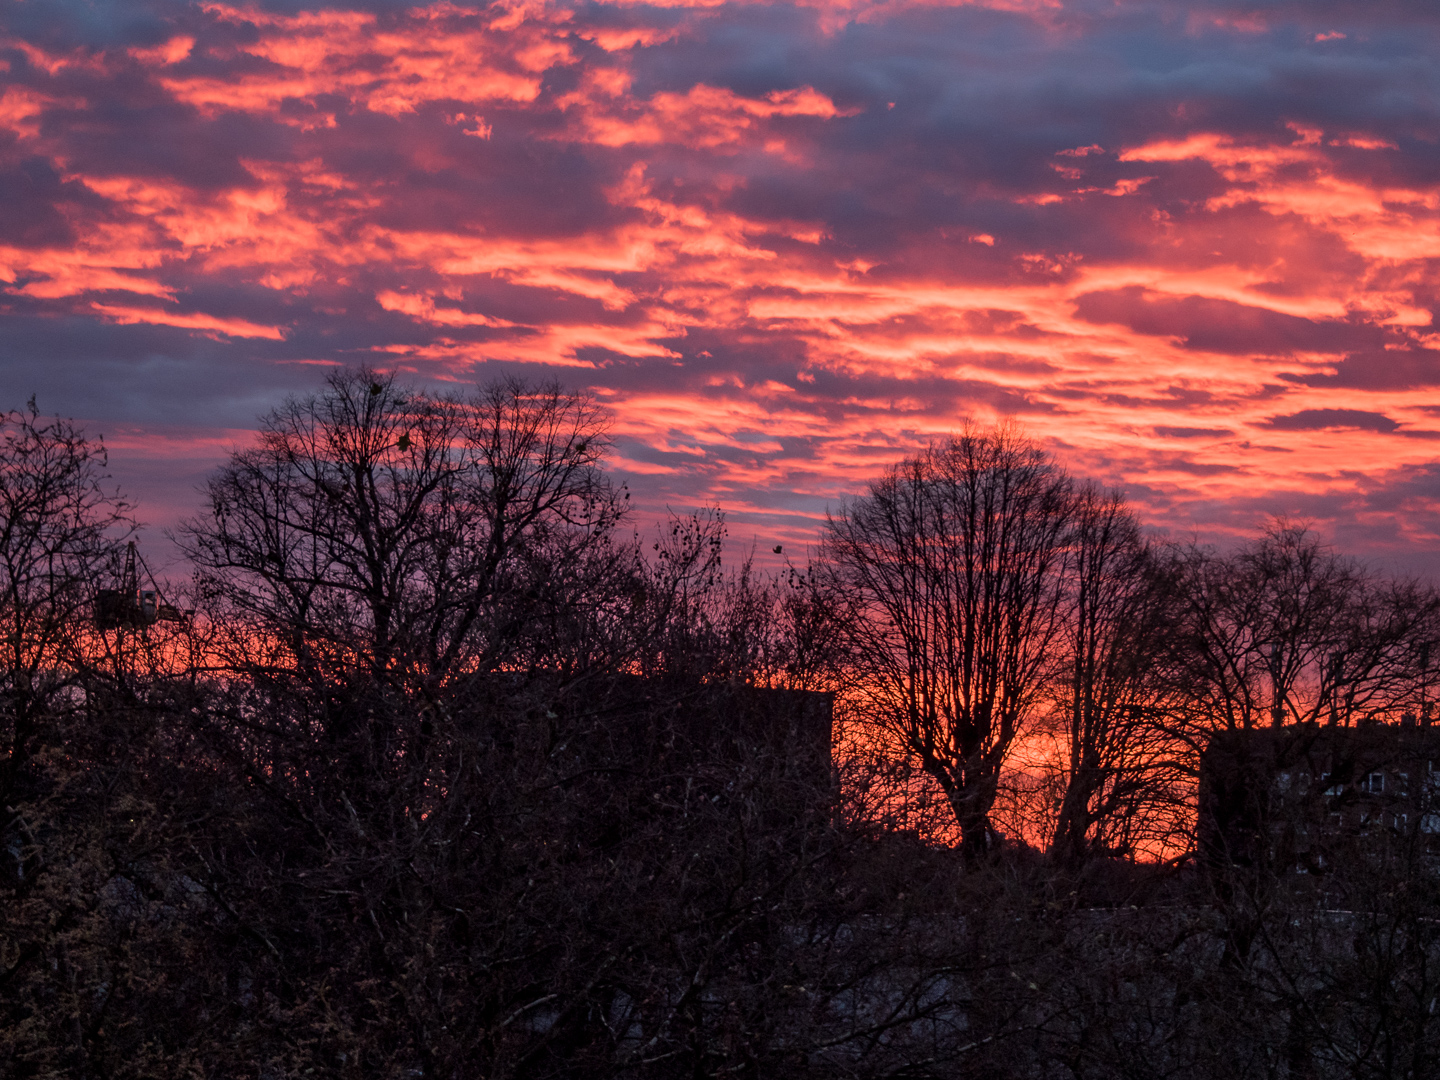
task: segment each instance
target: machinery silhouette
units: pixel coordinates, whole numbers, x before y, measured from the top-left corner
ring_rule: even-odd
[[[132,629],[143,628],[159,622],[185,623],[194,615],[193,610],[183,610],[166,603],[151,572],[137,552],[133,539],[128,543],[124,566],[118,588],[99,589],[96,595],[94,614],[96,625],[102,629]],[[140,569],[152,588],[140,589]]]

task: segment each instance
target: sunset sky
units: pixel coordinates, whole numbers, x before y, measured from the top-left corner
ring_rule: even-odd
[[[1074,472],[1124,486],[1146,520],[1176,536],[1236,537],[1277,512],[1311,520],[1345,551],[1440,575],[1440,7],[1434,0],[1225,4],[1091,0],[572,3],[354,4],[11,0],[0,23],[0,408],[29,398],[104,435],[115,472],[156,532],[199,507],[198,483],[287,394],[317,389],[329,364],[376,364],[438,388],[515,372],[590,389],[616,412],[616,468],[647,512],[720,503],[737,540],[804,550],[829,507],[903,453],[963,421],[1014,417]]]

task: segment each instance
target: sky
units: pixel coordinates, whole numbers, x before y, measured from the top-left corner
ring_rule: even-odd
[[[8,0],[0,19],[0,409],[36,402],[104,436],[115,473],[156,535],[200,508],[202,480],[286,395],[315,392],[329,366],[369,364],[441,390],[511,374],[591,391],[614,411],[614,468],[646,513],[720,504],[738,541],[813,547],[826,513],[901,456],[963,423],[1014,419],[1074,473],[1124,488],[1144,520],[1166,535],[1224,542],[1251,535],[1273,514],[1308,521],[1342,550],[1405,571],[1440,575],[1440,63],[1440,5],[1423,2],[1063,0],[821,0],[459,4]]]

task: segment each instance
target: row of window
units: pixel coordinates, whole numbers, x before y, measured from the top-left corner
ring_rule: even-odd
[[[1409,796],[1410,772],[1375,770],[1361,777],[1356,785],[1359,791],[1374,795],[1384,794],[1387,789],[1387,776],[1390,776],[1391,793],[1400,797]],[[1310,773],[1302,771],[1294,773],[1283,771],[1277,774],[1274,783],[1275,792],[1283,796],[1293,790],[1303,793],[1309,789]],[[1425,792],[1430,793],[1440,791],[1440,774],[1433,759],[1426,762]],[[1336,796],[1343,794],[1346,785],[1330,783],[1331,777],[1328,772],[1320,775],[1319,781],[1325,795]]]

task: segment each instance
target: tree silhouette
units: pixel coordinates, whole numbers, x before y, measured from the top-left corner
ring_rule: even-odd
[[[952,806],[966,856],[973,861],[994,846],[989,815],[1006,755],[1044,687],[1051,646],[1060,627],[1063,560],[1070,509],[1070,481],[1041,450],[1011,427],[988,431],[970,429],[896,466],[828,520],[824,552],[840,591],[851,598],[850,632],[863,670],[862,689],[868,716],[938,783]]]

